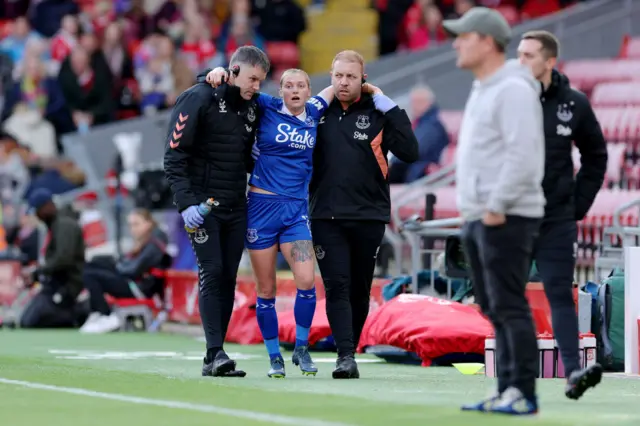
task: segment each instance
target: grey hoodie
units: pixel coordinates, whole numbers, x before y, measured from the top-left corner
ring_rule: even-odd
[[[528,69],[514,60],[509,60],[503,67],[484,81],[475,81],[466,105],[458,142],[456,178],[457,182],[457,205],[462,216],[466,221],[479,220],[486,211],[533,218],[543,218],[545,201],[541,184],[544,173],[545,149],[542,108],[539,98],[541,88]]]

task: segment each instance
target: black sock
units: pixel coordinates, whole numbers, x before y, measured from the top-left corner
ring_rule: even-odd
[[[212,347],[214,348],[209,348],[208,347],[206,356],[207,362],[209,362],[213,361],[218,353],[218,352],[222,351],[222,348],[220,347]]]

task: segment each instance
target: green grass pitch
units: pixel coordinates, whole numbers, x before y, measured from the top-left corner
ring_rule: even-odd
[[[241,425],[278,424],[312,426],[378,425],[383,426],[428,425],[436,426],[567,425],[588,425],[611,426],[640,424],[640,380],[605,377],[602,384],[578,402],[567,400],[563,394],[563,380],[538,380],[541,413],[534,418],[514,418],[459,412],[459,404],[483,398],[493,386],[493,381],[482,376],[465,376],[452,368],[425,368],[387,364],[369,356],[359,356],[362,379],[339,381],[330,378],[336,355],[331,353],[313,353],[320,370],[317,377],[304,377],[290,362],[290,354],[285,354],[288,378],[281,380],[267,379],[268,359],[262,346],[227,346],[227,351],[238,359],[238,367],[248,372],[247,378],[204,378],[200,376],[203,343],[193,338],[173,335],[121,333],[105,335],[82,335],[75,331],[30,331],[2,330],[0,334],[0,424],[10,426],[90,426]]]

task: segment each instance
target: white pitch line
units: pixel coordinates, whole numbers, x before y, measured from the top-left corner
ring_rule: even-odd
[[[153,399],[120,394],[108,393],[95,391],[79,388],[65,387],[32,382],[8,379],[0,377],[0,383],[41,390],[47,390],[55,392],[64,393],[141,405],[146,405],[187,410],[205,413],[209,413],[276,424],[286,425],[327,426],[354,426],[348,424],[321,420],[288,416],[257,412],[246,410],[225,408],[211,405],[198,404],[176,401]]]

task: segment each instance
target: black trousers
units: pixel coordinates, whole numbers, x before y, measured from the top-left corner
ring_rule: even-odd
[[[311,224],[315,251],[326,292],[326,311],[338,352],[338,356],[354,355],[369,311],[371,286],[378,252],[385,232],[385,223],[378,221],[312,220]]]
[[[217,209],[206,217],[203,224],[196,232],[189,235],[197,259],[199,271],[199,310],[204,329],[207,349],[222,349],[233,309],[238,268],[244,248],[244,238],[246,230],[246,209],[228,210]]]
[[[475,221],[465,224],[462,231],[462,241],[470,268],[475,297],[484,314],[489,318],[495,328],[498,386],[500,394],[509,387],[516,387],[528,398],[533,398],[535,394],[535,383],[539,366],[536,334],[531,312],[525,293],[534,242],[539,228],[539,220],[509,215],[505,224],[494,227],[485,226],[481,221]]]
[[[573,285],[575,264],[574,247],[577,240],[577,225],[575,221],[546,221],[541,224],[539,235],[534,246],[533,256],[551,308],[553,331],[559,346],[567,378],[574,371],[580,369],[579,352],[579,331],[578,322],[573,295]]]
[[[105,266],[90,263],[85,265],[83,273],[83,281],[85,288],[90,292],[90,306],[91,312],[98,312],[104,315],[110,315],[111,309],[104,296],[105,293],[117,298],[131,298],[135,297],[129,284],[129,280],[118,273],[115,269]]]
[[[71,301],[64,301],[58,304],[53,301],[54,290],[50,288],[44,288],[30,300],[25,307],[20,318],[20,328],[70,328],[75,327],[84,322],[88,314],[82,306]]]

